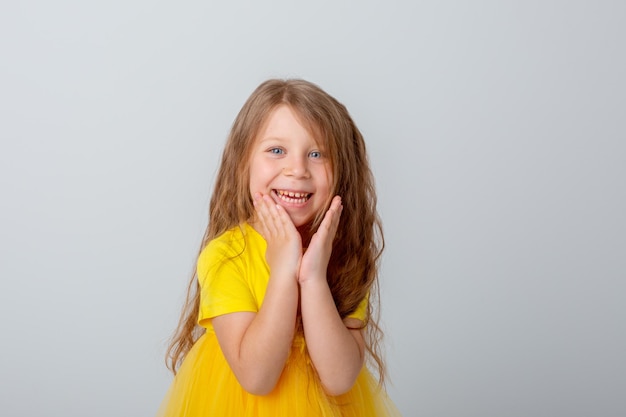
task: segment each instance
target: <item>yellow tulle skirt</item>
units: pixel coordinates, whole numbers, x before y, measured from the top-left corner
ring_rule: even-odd
[[[284,370],[274,390],[268,395],[258,396],[247,393],[239,384],[224,357],[214,333],[208,331],[195,344],[188,354],[172,383],[159,409],[156,417],[203,417],[208,416],[233,417],[373,417],[400,416],[399,412],[369,371],[364,367],[351,390],[345,394],[333,397],[325,394],[317,381],[305,350],[304,342],[301,337],[296,338]]]

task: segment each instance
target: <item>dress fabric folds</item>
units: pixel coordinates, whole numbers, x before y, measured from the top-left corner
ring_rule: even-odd
[[[296,335],[292,343],[290,354],[277,384],[270,394],[262,396],[251,395],[242,388],[228,364],[219,345],[212,323],[213,317],[242,311],[257,312],[262,305],[270,276],[269,267],[265,261],[266,243],[260,234],[249,224],[245,223],[226,232],[210,242],[198,256],[197,273],[200,289],[200,299],[198,324],[207,329],[187,354],[158,411],[157,417],[381,417],[395,417],[401,415],[368,370],[364,366],[351,390],[345,394],[333,397],[325,395],[306,350],[306,342],[301,334]],[[366,322],[367,299],[364,299],[354,312],[347,316]]]
[[[399,412],[369,371],[364,366],[352,389],[345,394],[335,397],[327,396],[317,381],[306,352],[305,343],[302,337],[295,338],[288,361],[274,390],[268,395],[258,396],[247,393],[238,382],[222,353],[214,333],[206,332],[194,345],[173,381],[157,413],[157,417],[202,417],[206,416],[235,417],[371,417],[400,416]]]

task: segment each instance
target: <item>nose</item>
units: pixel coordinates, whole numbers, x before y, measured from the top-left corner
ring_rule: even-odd
[[[285,165],[283,169],[283,173],[287,176],[298,178],[308,178],[310,174],[308,166],[307,158],[296,156],[292,156],[285,159]]]

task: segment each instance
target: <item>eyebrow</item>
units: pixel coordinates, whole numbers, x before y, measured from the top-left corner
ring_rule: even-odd
[[[279,137],[273,136],[270,136],[266,137],[260,137],[259,139],[259,143],[262,143],[270,141],[281,141],[281,142],[286,140],[286,138]]]
[[[283,137],[273,136],[269,136],[267,137],[260,137],[256,140],[258,140],[257,145],[263,145],[267,142],[276,142],[280,143],[288,141],[290,139]],[[315,146],[313,148],[320,151],[325,152],[326,152],[326,148],[323,143],[321,143],[318,141],[314,139]]]

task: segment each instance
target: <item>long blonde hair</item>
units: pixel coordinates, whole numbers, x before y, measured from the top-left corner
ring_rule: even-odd
[[[385,369],[381,348],[382,332],[378,324],[379,309],[378,264],[384,245],[382,226],[376,208],[377,201],[374,180],[368,161],[364,140],[345,107],[315,84],[302,80],[273,80],[264,81],[246,101],[235,120],[225,146],[210,203],[208,225],[201,243],[199,253],[212,239],[252,218],[254,211],[249,189],[249,157],[252,142],[270,113],[279,105],[287,105],[298,114],[307,127],[319,135],[319,140],[328,153],[333,171],[333,195],[340,195],[344,206],[327,271],[328,282],[340,316],[344,318],[355,311],[361,300],[369,294],[369,298],[365,336],[369,362],[378,372],[380,383],[384,381]],[[166,361],[168,368],[175,373],[196,340],[205,332],[198,324],[200,294],[197,276],[194,272],[189,283],[186,299],[179,323],[167,350]],[[324,215],[321,211],[309,227],[315,231]]]

